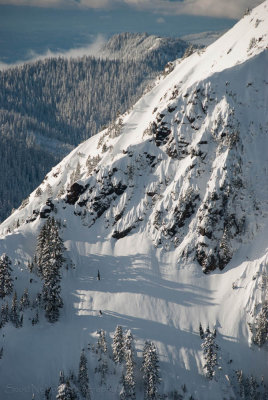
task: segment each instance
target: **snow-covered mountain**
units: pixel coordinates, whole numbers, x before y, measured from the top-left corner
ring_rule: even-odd
[[[114,35],[96,52],[96,56],[112,59],[126,60],[133,59],[142,59],[149,56],[153,59],[158,58],[160,64],[182,57],[189,44],[185,41],[178,38],[164,37],[159,37],[145,33],[133,33],[126,32]]]
[[[189,44],[179,39],[161,38],[144,34],[134,34],[122,33],[111,38],[95,55],[69,59],[58,57],[44,59],[0,71],[0,166],[5,172],[0,175],[0,221],[4,220],[36,186],[40,184],[46,173],[76,146],[98,132],[102,126],[115,119],[118,111],[124,112],[136,102],[150,83],[161,73],[167,62],[182,56]],[[13,162],[14,157],[18,159],[18,164]],[[20,173],[16,172],[18,166]]]
[[[66,248],[65,256],[67,268],[62,268],[61,293],[64,305],[58,321],[52,324],[47,321],[41,307],[39,311],[39,323],[32,325],[30,320],[37,311],[28,309],[24,312],[24,325],[18,329],[8,322],[2,327],[1,399],[28,399],[32,391],[38,399],[44,398],[45,389],[51,387],[55,399],[59,371],[72,375],[76,374],[82,347],[86,349],[92,399],[118,399],[122,385],[120,381],[121,372],[106,354],[105,380],[98,366],[105,358],[99,346],[94,348],[98,330],[105,330],[109,346],[117,325],[132,331],[137,352],[135,372],[137,400],[143,398],[143,379],[140,370],[143,346],[147,339],[156,345],[160,363],[160,377],[159,394],[171,399],[251,399],[267,395],[267,312],[268,270],[267,237],[268,232],[267,153],[267,89],[268,1],[265,1],[208,48],[169,65],[164,76],[157,80],[153,88],[138,101],[134,107],[106,129],[80,145],[49,173],[41,185],[18,210],[0,226],[0,253],[6,253],[12,260],[14,285],[19,297],[27,287],[32,301],[40,290],[43,281],[31,269],[41,228],[51,216],[59,221],[60,233]],[[218,362],[212,380],[204,376],[205,354],[199,332],[200,322],[204,328],[216,329]]]

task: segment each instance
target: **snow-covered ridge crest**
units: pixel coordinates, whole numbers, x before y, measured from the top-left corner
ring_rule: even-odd
[[[61,222],[61,231],[69,263],[77,267],[63,272],[62,287],[63,308],[58,322],[51,326],[44,319],[35,328],[24,326],[18,334],[11,326],[4,350],[1,390],[5,390],[5,382],[10,382],[9,387],[25,387],[26,383],[44,387],[56,385],[58,371],[76,368],[79,352],[95,339],[97,330],[104,329],[111,338],[118,324],[134,333],[139,359],[145,340],[150,339],[156,344],[161,362],[161,393],[168,393],[169,398],[176,398],[174,390],[186,383],[187,391],[180,392],[182,398],[209,399],[239,398],[239,388],[235,393],[236,371],[243,369],[244,375],[265,376],[267,361],[266,349],[254,347],[257,322],[267,301],[267,202],[267,84],[267,1],[246,16],[230,31],[203,52],[197,52],[167,68],[165,75],[159,78],[153,89],[141,98],[133,108],[102,132],[79,146],[49,173],[44,181],[21,207],[1,225],[0,254],[5,252],[12,258],[18,279],[15,283],[18,293],[29,283],[28,261],[34,258],[37,237],[48,216],[53,216]],[[206,381],[203,375],[203,358],[198,331],[200,321],[203,326],[216,327],[221,356],[215,380]],[[94,398],[101,400],[118,398],[116,375],[110,380],[114,385],[110,393],[96,389]],[[23,369],[25,349],[29,349],[29,366]],[[30,287],[33,294],[38,289],[39,281],[36,276]],[[90,378],[96,386],[97,379],[92,361]],[[144,398],[141,389],[135,398]],[[19,400],[30,397],[24,392]],[[40,358],[44,362],[37,372]]]

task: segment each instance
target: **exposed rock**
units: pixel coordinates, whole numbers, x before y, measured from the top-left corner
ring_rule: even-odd
[[[135,226],[132,226],[120,232],[116,230],[113,232],[112,237],[118,240],[119,239],[120,239],[128,235],[131,231],[131,230],[135,228]]]
[[[84,193],[88,187],[88,185],[84,186],[79,184],[76,182],[75,183],[71,185],[70,189],[68,191],[66,198],[66,203],[73,205],[75,204],[78,199],[79,199],[80,195]]]
[[[50,200],[52,199],[48,199],[46,202],[46,203],[40,210],[40,218],[47,218],[50,213],[55,209],[55,207],[52,201]]]

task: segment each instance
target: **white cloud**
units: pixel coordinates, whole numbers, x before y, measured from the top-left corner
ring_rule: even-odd
[[[185,0],[179,1],[157,0],[124,0],[125,3],[136,6],[137,8],[149,10],[166,15],[175,15],[184,14],[219,17],[236,18],[241,18],[247,8],[253,8],[263,2],[263,0]]]
[[[156,19],[156,22],[160,24],[162,24],[166,22],[164,18],[162,17],[160,17]]]
[[[70,49],[67,51],[57,52],[53,52],[48,49],[44,54],[39,54],[33,51],[28,51],[28,56],[26,61],[19,61],[14,64],[8,64],[0,62],[0,70],[4,70],[8,68],[25,64],[25,62],[30,63],[38,60],[42,60],[48,58],[56,57],[73,58],[87,56],[92,55],[96,55],[105,43],[106,41],[103,35],[98,35],[93,43],[87,46],[78,48]]]
[[[234,18],[240,18],[248,7],[252,8],[261,3],[263,0],[183,0],[179,1],[159,0],[0,0],[0,4],[6,4],[27,5],[47,7],[74,7],[97,8],[111,8],[125,4],[135,7],[139,9],[163,14],[164,15],[184,14],[208,16]]]

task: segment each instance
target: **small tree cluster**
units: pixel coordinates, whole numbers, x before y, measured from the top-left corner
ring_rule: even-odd
[[[1,327],[3,327],[9,320],[9,307],[7,301],[4,305],[4,303],[2,303],[1,310]]]
[[[117,326],[114,334],[112,346],[114,363],[121,364],[125,361],[125,368],[121,379],[122,389],[120,393],[120,400],[135,399],[135,385],[134,368],[135,364],[134,360],[133,339],[132,334],[130,330],[126,331],[125,335],[123,335],[123,331],[121,326]]]
[[[15,290],[12,300],[10,308],[8,302],[4,303],[2,303],[1,309],[0,328],[1,328],[7,323],[10,321],[14,324],[16,328],[22,327],[23,325],[23,314],[20,314],[19,311],[22,311],[18,305],[17,294]]]
[[[262,307],[260,312],[253,323],[249,325],[250,329],[253,334],[252,339],[253,343],[260,347],[262,347],[268,340],[268,301],[265,301],[263,306]]]
[[[75,169],[71,174],[70,179],[70,186],[81,178],[81,166],[79,160],[78,162]]]
[[[28,308],[30,305],[30,301],[27,287],[24,291],[23,295],[21,297],[19,307],[20,311],[24,311],[23,310]]]
[[[76,392],[74,388],[72,388],[69,380],[66,380],[66,382],[62,383],[58,386],[58,391],[56,397],[57,400],[78,400],[78,397]]]
[[[88,373],[87,360],[84,349],[83,348],[81,352],[77,379],[72,371],[66,379],[63,371],[60,371],[58,391],[56,398],[58,400],[79,400],[81,395],[82,399],[90,400],[90,393]],[[79,396],[75,388],[79,389],[80,394]]]
[[[99,155],[98,155],[94,157],[92,157],[89,155],[87,159],[86,164],[88,171],[89,176],[91,173],[97,165],[99,163],[100,159],[101,159]]]
[[[219,349],[218,345],[215,343],[216,331],[215,329],[213,333],[210,332],[209,327],[208,327],[204,336],[203,342],[201,346],[203,350],[203,354],[205,361],[204,368],[206,377],[209,379],[213,378],[215,374],[215,368],[217,364],[217,352]]]
[[[20,320],[18,310],[17,294],[16,291],[15,291],[13,296],[10,311],[10,319],[13,324],[17,327],[19,326]]]
[[[253,375],[249,376],[245,375],[242,370],[238,370],[237,369],[236,374],[238,385],[238,389],[237,391],[239,395],[239,398],[246,400],[258,400],[262,399],[266,400],[268,397],[268,390],[266,386],[263,381],[263,375],[261,378],[261,382],[257,382],[259,381]]]
[[[4,253],[0,258],[0,298],[4,298],[7,295],[11,294],[13,290],[13,280],[11,274],[12,270],[11,265],[11,261],[9,257]]]
[[[113,138],[117,137],[121,134],[123,126],[123,120],[119,113],[117,111],[117,119],[109,124],[107,131],[107,132],[111,138]]]

